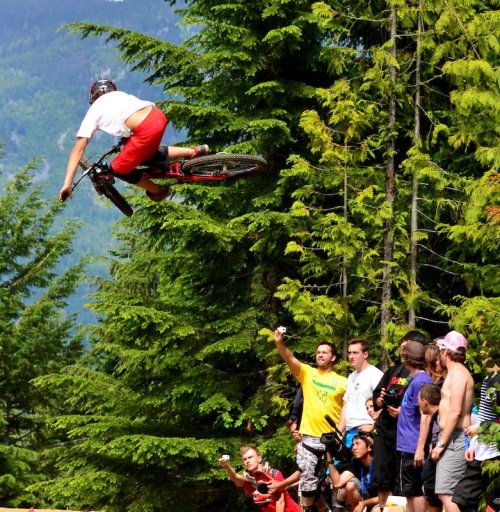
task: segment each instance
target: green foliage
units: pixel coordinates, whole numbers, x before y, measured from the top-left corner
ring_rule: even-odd
[[[93,79],[106,75],[117,80],[119,88],[154,101],[161,97],[161,90],[144,82],[144,74],[130,73],[126,65],[118,61],[113,45],[105,44],[102,39],[80,40],[62,26],[76,20],[116,24],[123,28],[142,30],[150,34],[165,34],[171,42],[180,38],[176,14],[161,0],[121,1],[88,0],[84,2],[21,0],[0,0],[0,31],[2,35],[0,43],[0,66],[2,73],[0,80],[0,139],[5,141],[5,157],[0,163],[0,183],[3,188],[9,177],[9,170],[19,168],[31,159],[43,156],[44,160],[36,169],[36,180],[45,181],[44,197],[56,198],[61,186],[69,152],[74,142],[75,134],[88,106],[88,89]],[[57,225],[61,227],[66,220],[79,219],[86,224],[72,253],[65,256],[58,267],[61,271],[89,255],[104,255],[112,243],[110,227],[121,215],[113,208],[106,208],[106,202],[98,199],[91,184],[85,180],[78,187],[72,199],[58,216]],[[89,288],[86,283],[81,283],[76,293],[69,300],[68,311],[75,312],[82,323],[96,321],[84,306]],[[88,155],[94,155],[112,143],[112,137],[96,134],[88,149]],[[180,136],[169,129],[166,135],[171,140]],[[92,271],[103,273],[103,269],[95,265]]]
[[[42,199],[42,188],[34,186],[33,176],[38,162],[33,162],[12,176],[6,186],[6,190],[0,198],[0,324],[0,395],[1,399],[0,416],[0,462],[1,466],[0,495],[2,502],[11,506],[32,503],[33,494],[25,491],[27,486],[44,478],[38,467],[39,450],[50,442],[51,437],[45,426],[46,418],[56,409],[56,395],[36,390],[30,381],[38,376],[57,371],[63,366],[76,360],[81,352],[81,339],[72,332],[73,320],[64,314],[68,298],[73,292],[82,274],[82,265],[71,268],[58,276],[55,266],[70,249],[76,226],[70,224],[55,232],[54,225],[62,207]]]
[[[495,96],[495,66],[490,54],[475,56],[473,36],[456,24],[457,16],[472,25],[482,14],[474,2],[452,9],[438,1],[427,3],[422,16],[428,26],[437,26],[422,41],[423,126],[417,141],[414,136],[415,9],[399,1],[397,52],[392,56],[387,5],[297,1],[235,2],[229,4],[213,0],[192,2],[180,11],[183,21],[200,29],[180,46],[120,28],[80,23],[71,28],[84,37],[97,35],[117,44],[123,59],[175,98],[163,104],[173,124],[188,131],[189,140],[209,142],[214,148],[265,154],[269,164],[268,173],[214,186],[176,185],[174,200],[154,205],[135,194],[129,197],[136,207],[134,216],[119,223],[115,232],[119,244],[109,258],[110,278],[96,278],[92,307],[100,320],[93,333],[92,353],[88,363],[67,367],[62,373],[37,379],[38,386],[63,395],[65,411],[50,423],[67,444],[46,452],[44,464],[57,470],[52,479],[30,489],[60,505],[116,511],[151,510],[175,506],[177,510],[235,510],[238,499],[216,462],[222,452],[237,458],[238,445],[251,442],[261,445],[271,462],[287,468],[294,454],[283,425],[295,385],[269,342],[270,331],[278,321],[288,326],[288,344],[301,359],[308,361],[318,340],[331,339],[340,350],[348,339],[359,335],[371,342],[373,362],[388,364],[407,326],[408,309],[415,307],[417,326],[435,337],[454,325],[470,338],[472,355],[484,337],[498,339],[497,264],[492,246],[497,233],[497,170],[494,165],[495,131],[485,134],[481,120],[489,115]],[[409,252],[413,242],[409,226],[413,178],[418,180],[418,270],[416,283],[410,279]],[[391,269],[390,319],[380,340],[381,283],[387,266]],[[395,190],[387,191],[386,172],[388,158],[395,156]],[[383,241],[389,223],[393,232],[391,261],[385,261]],[[389,123],[388,104],[393,97],[397,106],[396,126]],[[477,101],[466,91],[468,85],[482,89]],[[473,59],[477,63],[454,67],[446,62]],[[390,75],[397,71],[396,86]]]

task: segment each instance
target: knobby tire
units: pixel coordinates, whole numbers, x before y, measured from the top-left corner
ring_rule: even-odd
[[[267,163],[265,159],[258,156],[237,154],[222,153],[218,154],[198,157],[183,162],[181,169],[184,174],[203,177],[218,176],[225,175],[229,177],[248,175],[263,171],[267,168]]]
[[[113,185],[107,177],[97,178],[91,176],[90,178],[97,193],[103,195],[108,199],[125,215],[129,217],[133,215],[133,210],[129,204]],[[81,157],[79,164],[84,171],[89,169],[93,164],[85,157]]]

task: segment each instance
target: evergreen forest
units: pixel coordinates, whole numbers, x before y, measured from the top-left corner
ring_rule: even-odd
[[[165,38],[161,31],[151,32],[143,21],[162,14],[141,9],[139,0],[98,3],[136,6],[141,28],[93,20],[72,20],[62,31],[75,47],[91,43],[112,54],[124,70],[160,92],[155,99],[170,119],[169,129],[187,145],[207,142],[213,150],[262,155],[268,162],[267,172],[219,184],[175,185],[173,199],[156,204],[131,187],[122,187],[136,212],[129,218],[115,216],[108,240],[94,238],[93,247],[106,244],[102,257],[106,272],[95,272],[82,257],[60,270],[65,257],[82,252],[81,221],[65,218],[72,204],[59,204],[45,189],[59,190],[51,176],[47,187],[39,178],[43,154],[22,162],[8,159],[13,145],[4,140],[1,202],[0,315],[1,384],[0,389],[0,503],[7,506],[124,512],[252,510],[249,501],[237,491],[217,462],[221,454],[229,454],[238,470],[241,444],[258,445],[267,461],[287,474],[294,470],[293,440],[285,426],[297,385],[275,351],[271,332],[277,325],[287,326],[287,344],[300,360],[311,363],[318,341],[332,341],[342,355],[334,370],[347,375],[351,372],[345,357],[347,340],[358,337],[369,341],[371,362],[383,370],[399,360],[398,343],[409,329],[419,329],[432,339],[454,329],[469,338],[467,365],[479,386],[486,370],[482,345],[489,340],[492,362],[498,362],[500,333],[498,251],[500,236],[499,53],[500,11],[488,0],[376,0],[372,2],[288,0],[161,2],[157,9],[175,13],[179,37]],[[88,307],[96,321],[85,323],[67,307],[83,278],[89,283]],[[500,444],[500,424],[481,430],[482,439]],[[113,209],[99,207],[89,194],[85,208],[102,217]],[[75,111],[74,126],[84,110],[74,99],[63,108]],[[28,128],[43,134],[45,127],[34,117]],[[500,460],[486,467],[500,479]]]

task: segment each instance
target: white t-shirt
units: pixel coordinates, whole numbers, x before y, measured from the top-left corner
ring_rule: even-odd
[[[90,139],[94,134],[96,130],[100,130],[117,137],[128,137],[132,134],[124,122],[134,113],[141,109],[155,104],[151,102],[142,100],[134,96],[121,91],[112,91],[101,96],[92,104],[82,122],[76,137],[84,137]]]
[[[366,410],[366,400],[373,396],[373,391],[380,381],[383,375],[382,371],[372,365],[370,365],[360,372],[355,371],[349,375],[347,382],[347,387],[343,399],[345,403],[344,416],[347,431],[355,427],[366,424],[373,424],[374,422]]]

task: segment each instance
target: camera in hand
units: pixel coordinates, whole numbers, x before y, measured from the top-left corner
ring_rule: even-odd
[[[338,429],[333,421],[329,416],[325,416],[328,422],[332,427],[332,431],[321,435],[320,442],[325,445],[326,449],[335,460],[342,462],[349,462],[352,457],[352,452],[347,448],[343,442],[341,433]]]
[[[268,485],[264,482],[259,482],[256,487],[256,490],[261,494],[269,494],[269,490]]]
[[[383,400],[385,404],[390,406],[393,407],[399,407],[401,402],[401,398],[399,390],[396,388],[389,388],[385,394]]]

